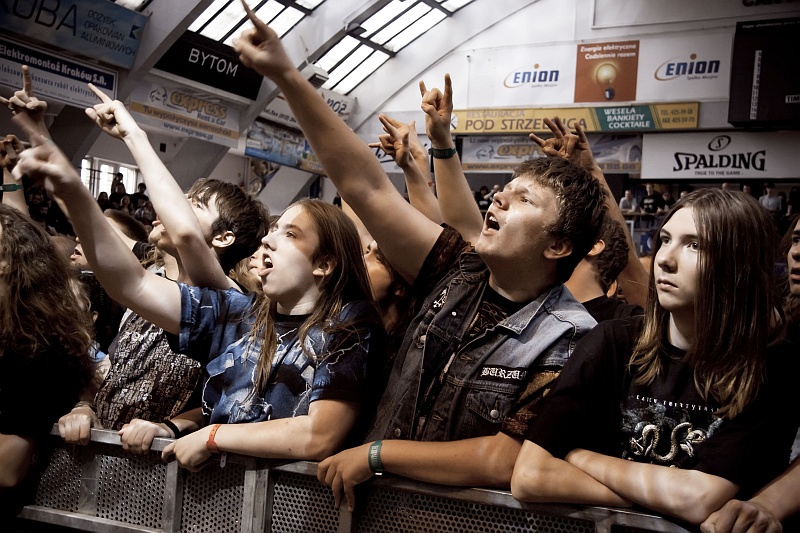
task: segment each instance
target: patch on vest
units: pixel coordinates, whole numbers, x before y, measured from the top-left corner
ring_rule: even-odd
[[[479,376],[482,379],[499,382],[514,383],[519,383],[525,380],[528,372],[527,368],[517,368],[501,366],[491,366],[487,365],[482,367]]]
[[[437,310],[443,307],[447,299],[448,292],[448,288],[446,286],[442,291],[438,297],[432,304],[432,308]]]

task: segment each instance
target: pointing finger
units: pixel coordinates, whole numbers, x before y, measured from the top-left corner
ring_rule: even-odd
[[[22,67],[23,83],[23,90],[26,95],[32,96],[32,79],[30,71],[27,65]]]
[[[100,100],[104,103],[111,103],[112,101],[110,97],[103,92],[98,89],[97,87],[90,83],[89,82],[88,86]]]
[[[248,17],[254,25],[258,32],[261,36],[265,36],[269,33],[267,24],[266,24],[258,18],[249,6],[245,0],[240,0],[243,6]]]

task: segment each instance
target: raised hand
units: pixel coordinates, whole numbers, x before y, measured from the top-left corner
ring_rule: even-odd
[[[242,0],[242,4],[249,18],[255,27],[244,31],[234,45],[234,49],[239,55],[240,61],[246,66],[275,81],[291,72],[296,70],[294,65],[286,53],[277,34],[255,15],[246,2]]]
[[[41,134],[37,126],[27,114],[17,114],[11,119],[24,130],[29,137],[32,147],[26,150],[19,155],[17,164],[12,173],[13,177],[20,181],[23,175],[27,175],[32,179],[43,184],[46,190],[54,194],[68,188],[78,186],[83,187],[80,176],[67,157],[52,140]]]
[[[28,66],[22,66],[23,86],[21,90],[16,91],[10,99],[0,97],[0,104],[8,107],[14,116],[20,114],[24,114],[28,115],[41,134],[45,135],[47,130],[44,121],[48,103],[35,97],[33,93],[31,76]]]
[[[449,74],[445,74],[444,81],[444,93],[437,88],[427,90],[424,81],[420,81],[419,85],[422,98],[421,108],[426,115],[426,131],[434,147],[442,149],[452,147],[453,143],[450,131],[451,118],[453,106],[452,101],[452,84]]]
[[[14,135],[7,135],[6,137],[0,140],[0,167],[10,172],[12,171],[17,162],[19,155],[25,148],[21,141]]]
[[[545,117],[544,122],[553,133],[554,137],[544,140],[532,133],[528,137],[541,147],[544,154],[564,158],[580,166],[590,172],[598,170],[585,132],[581,126],[576,123],[576,134],[571,133],[558,116],[551,119]]]
[[[391,118],[383,114],[379,114],[379,119],[383,125],[383,128],[386,133],[380,135],[378,142],[368,144],[372,148],[380,148],[388,155],[392,157],[400,168],[405,168],[411,163],[410,136],[416,123],[405,124]]]
[[[124,139],[129,135],[140,129],[138,125],[125,107],[123,103],[117,100],[112,100],[104,93],[90,83],[88,86],[98,97],[101,101],[101,103],[85,110],[86,114],[106,133],[112,137],[119,139]]]

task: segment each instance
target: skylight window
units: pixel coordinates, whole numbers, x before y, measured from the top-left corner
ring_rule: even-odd
[[[346,19],[347,30],[340,41],[329,45],[328,50],[316,61],[316,65],[328,71],[330,76],[324,87],[347,94],[394,55],[447,17],[474,0],[426,0],[379,0],[365,7],[361,14],[352,15]]]
[[[252,27],[252,23],[247,19],[246,14],[239,0],[216,0],[190,25],[189,30],[199,33],[204,36],[231,45],[241,32]],[[248,6],[253,9],[257,16],[272,27],[281,38],[324,0],[304,0],[300,1],[286,0],[247,0]]]

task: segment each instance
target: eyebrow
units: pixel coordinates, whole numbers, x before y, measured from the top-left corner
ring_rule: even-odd
[[[289,224],[284,225],[282,229],[287,230],[294,230],[300,233],[303,233],[303,229],[299,226],[291,223],[287,223]],[[277,223],[275,227],[278,227]]]

